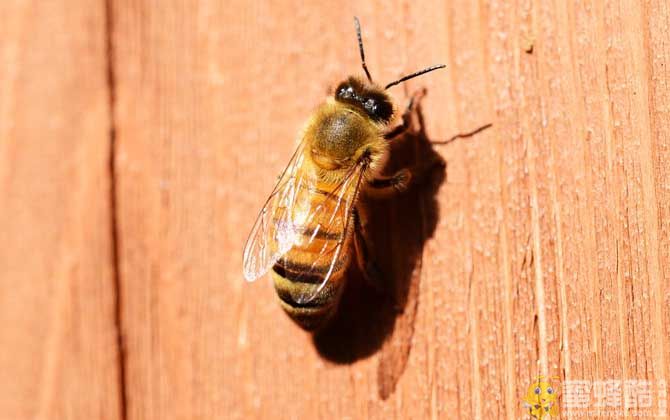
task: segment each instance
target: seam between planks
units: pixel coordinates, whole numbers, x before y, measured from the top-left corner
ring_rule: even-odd
[[[117,189],[116,152],[116,114],[115,110],[116,100],[116,79],[114,69],[114,56],[113,33],[114,25],[112,0],[104,0],[106,59],[105,77],[107,82],[109,123],[109,164],[108,168],[110,179],[109,189],[110,221],[110,231],[112,259],[112,273],[115,293],[114,310],[114,320],[118,357],[118,387],[120,406],[120,420],[128,419],[127,410],[126,361],[125,341],[122,326],[122,302],[119,247],[119,232],[117,215],[118,205]]]

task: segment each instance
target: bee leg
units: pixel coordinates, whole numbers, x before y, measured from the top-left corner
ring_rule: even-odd
[[[411,122],[411,115],[413,111],[415,103],[423,97],[426,93],[426,89],[424,88],[413,94],[409,101],[408,105],[402,115],[402,121],[401,123],[384,134],[384,139],[390,140],[402,134],[410,128]]]
[[[446,168],[446,163],[441,157],[437,156],[425,162],[423,162],[408,168],[403,168],[390,177],[378,177],[374,178],[368,182],[368,188],[365,189],[365,194],[374,198],[387,198],[407,190],[412,182],[419,185],[423,184],[436,168]]]
[[[358,266],[364,276],[365,280],[377,290],[381,289],[381,273],[372,254],[372,249],[367,239],[366,233],[361,221],[360,215],[357,209],[354,209],[353,217],[354,221],[354,241]]]
[[[382,272],[379,268],[373,255],[373,251],[359,213],[357,209],[354,209],[353,217],[354,221],[354,242],[358,266],[363,275],[365,281],[369,285],[379,294],[388,298],[391,300],[395,309],[401,311],[401,308],[393,294],[384,285]]]
[[[389,177],[377,177],[369,181],[366,191],[370,196],[381,198],[391,196],[404,191],[409,187],[409,185],[413,178],[411,169],[403,168],[398,171],[393,175]]]

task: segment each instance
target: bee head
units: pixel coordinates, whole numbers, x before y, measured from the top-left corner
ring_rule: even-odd
[[[389,88],[413,78],[438,69],[444,68],[444,65],[435,65],[402,77],[388,84],[383,88],[373,83],[372,78],[366,64],[360,25],[358,18],[354,17],[355,26],[362,66],[368,81],[351,77],[339,85],[335,92],[335,100],[349,105],[362,111],[374,121],[386,124],[390,121],[393,116],[393,107],[389,96],[384,92]]]
[[[336,90],[334,95],[336,101],[347,104],[357,109],[362,112],[374,121],[386,124],[390,121],[393,115],[393,108],[392,103],[388,95],[381,89],[371,84],[363,82],[355,77],[350,77],[339,85]]]

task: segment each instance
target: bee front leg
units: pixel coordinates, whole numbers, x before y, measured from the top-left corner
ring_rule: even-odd
[[[415,92],[410,99],[408,105],[402,115],[402,121],[401,123],[384,134],[384,138],[388,140],[393,139],[407,131],[411,125],[411,115],[414,109],[415,104],[426,94],[426,89],[424,88]]]

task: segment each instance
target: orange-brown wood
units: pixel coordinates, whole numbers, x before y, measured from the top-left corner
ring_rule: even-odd
[[[115,294],[111,221],[109,139],[110,130],[105,18],[104,3],[84,1],[26,2],[9,0],[0,4],[0,154],[0,309],[0,419],[122,419],[120,364],[115,321]]]
[[[152,7],[150,2],[117,1],[115,5],[118,87],[118,154],[124,327],[128,330],[129,418],[201,417],[258,418],[410,418],[433,417],[497,418],[522,416],[522,398],[530,381],[540,373],[567,379],[658,379],[670,377],[669,309],[668,136],[666,63],[670,49],[668,5],[663,2],[460,2],[325,3],[306,5],[302,2],[193,2]],[[448,164],[440,185],[412,191],[402,199],[372,206],[371,219],[387,221],[379,236],[382,260],[405,311],[396,317],[381,298],[359,286],[333,331],[314,341],[282,315],[273,292],[264,282],[244,284],[241,274],[241,249],[258,210],[293,150],[294,135],[327,91],[349,73],[361,73],[352,22],[354,14],[361,18],[369,66],[375,79],[383,81],[436,62],[446,62],[448,69],[410,82],[407,90],[428,86],[423,106],[427,137],[434,141],[491,122],[493,127],[473,137],[430,150],[408,152],[418,159],[438,153]],[[401,105],[406,97],[402,88],[393,88]]]
[[[0,255],[0,418],[244,419],[259,418],[523,418],[526,387],[539,375],[558,376],[560,380],[649,380],[655,385],[670,378],[670,81],[670,7],[666,0],[552,1],[533,0],[344,2],[177,1],[7,2],[0,4],[0,232],[6,244]],[[341,307],[331,326],[313,338],[284,315],[268,278],[248,285],[242,277],[242,248],[257,213],[293,152],[299,127],[336,84],[351,73],[362,75],[353,27],[353,15],[361,19],[367,62],[374,79],[384,82],[437,62],[448,67],[391,89],[400,108],[420,86],[429,89],[409,135],[395,145],[386,174],[405,166],[424,165],[423,176],[405,194],[391,199],[364,198],[364,213],[385,284],[367,285],[353,266]],[[493,127],[443,146],[429,144],[489,123]],[[652,413],[670,415],[655,398]]]

